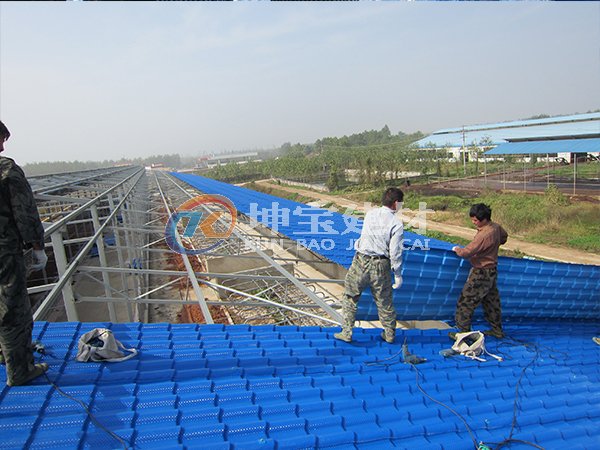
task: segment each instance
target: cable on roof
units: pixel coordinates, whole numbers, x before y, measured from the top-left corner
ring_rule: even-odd
[[[409,353],[407,343],[407,339],[405,338],[402,349],[391,356],[382,360],[378,360],[366,362],[364,364],[369,366],[378,365],[389,367],[389,366],[403,362],[410,365],[416,372],[416,385],[420,392],[432,401],[442,406],[447,409],[455,415],[462,421],[466,428],[474,445],[474,448],[480,450],[485,450],[486,448],[483,443],[477,444],[477,441],[475,433],[469,425],[465,418],[459,413],[444,403],[435,399],[426,392],[421,386],[419,382],[419,377],[420,373],[416,365],[425,361],[425,360]],[[392,363],[386,363],[385,361],[392,360],[400,356],[402,354],[402,359],[398,358],[398,360]]]
[[[400,350],[389,357],[380,360],[376,359],[372,361],[368,361],[364,362],[365,365],[370,366],[381,366],[388,367],[399,363],[403,361],[399,358],[398,357],[402,354],[402,350]],[[386,361],[390,361],[396,359],[397,357],[398,359],[397,360],[393,362],[389,363],[386,363]]]
[[[42,373],[49,383],[51,385],[55,388],[55,390],[65,397],[78,403],[84,410],[90,419],[95,425],[120,443],[125,450],[129,449],[127,442],[122,438],[99,422],[89,409],[87,405],[81,400],[76,398],[65,392],[52,380],[48,376],[47,372]],[[38,341],[34,341],[34,348],[36,352],[40,353],[41,357],[40,360],[47,355],[52,355],[52,353],[47,351],[44,345]]]
[[[486,448],[482,441],[478,444],[474,430],[471,428],[465,418],[459,413],[453,409],[449,406],[442,402],[437,400],[428,394],[421,386],[419,382],[419,377],[420,373],[417,367],[414,363],[409,363],[416,373],[416,385],[420,392],[432,401],[442,406],[458,417],[462,421],[466,428],[474,445],[474,448],[480,450],[485,450]]]
[[[505,446],[517,443],[528,445],[541,450],[545,450],[545,448],[529,441],[512,438],[513,433],[516,426],[516,418],[518,395],[518,388],[526,370],[536,361],[540,354],[540,346],[559,353],[565,353],[548,347],[541,346],[535,343],[529,343],[512,337],[506,336],[506,338],[526,347],[534,347],[536,354],[532,361],[525,366],[517,383],[513,413],[513,420],[511,430],[508,438],[498,443],[485,443],[481,441],[477,443],[475,431],[471,428],[466,420],[461,414],[442,402],[437,400],[428,394],[422,387],[419,382],[419,377],[420,373],[416,365],[409,359],[406,361],[402,361],[400,357],[404,352],[401,350],[384,359],[363,362],[363,364],[370,366],[378,366],[388,367],[403,362],[409,364],[415,369],[416,375],[416,385],[420,392],[432,401],[446,408],[460,419],[464,424],[467,430],[476,450],[498,450]],[[354,445],[390,440],[400,440],[405,438],[391,436],[391,437],[369,439],[365,440],[354,440]],[[336,446],[337,445],[330,445],[320,446],[320,448],[326,448]],[[510,346],[510,342],[503,342]],[[386,362],[394,360],[394,362]],[[496,447],[489,447],[493,445]]]
[[[99,422],[97,418],[91,413],[87,405],[81,400],[76,398],[65,392],[56,385],[48,376],[46,372],[44,372],[44,375],[50,384],[62,395],[67,398],[72,400],[81,405],[81,406],[94,424],[110,436],[119,442],[123,447],[126,450],[129,448],[126,441],[118,435],[109,429]]]
[[[404,363],[410,364],[416,373],[416,383],[417,387],[422,394],[435,403],[447,409],[459,418],[465,426],[474,445],[474,448],[478,450],[491,450],[491,448],[482,441],[477,444],[476,434],[462,415],[444,403],[435,399],[426,392],[419,383],[420,372],[416,366],[418,359],[407,358],[406,355],[415,356],[408,353],[406,337],[402,349],[391,356],[382,360],[376,360],[363,363],[370,366],[379,365],[388,367],[401,362],[399,355],[403,355]],[[522,341],[515,338],[507,336],[507,338],[527,348],[532,347],[536,353],[533,359],[523,368],[515,389],[515,398],[513,408],[513,416],[509,437],[498,443],[488,443],[495,446],[493,450],[498,450],[505,446],[515,443],[519,443],[531,446],[538,449],[544,450],[545,448],[529,441],[512,438],[517,421],[519,391],[519,387],[526,370],[535,363],[541,352],[539,344]],[[386,361],[393,360],[399,358],[396,362],[387,363]],[[510,345],[510,342],[505,343]],[[393,437],[388,439],[394,439]]]
[[[498,443],[489,443],[495,446],[494,450],[498,450],[505,446],[515,443],[519,443],[531,446],[538,449],[544,450],[544,447],[538,445],[529,441],[512,438],[517,422],[519,391],[520,385],[526,371],[526,370],[536,362],[541,353],[540,346],[536,343],[532,343],[520,340],[511,336],[507,336],[504,338],[517,343],[516,345],[510,342],[506,342],[507,345],[518,346],[523,346],[528,349],[530,346],[535,350],[535,354],[533,358],[522,370],[519,378],[516,384],[515,391],[515,397],[513,405],[513,417],[511,427],[508,438],[505,439]],[[551,350],[563,353],[563,352],[546,347]]]

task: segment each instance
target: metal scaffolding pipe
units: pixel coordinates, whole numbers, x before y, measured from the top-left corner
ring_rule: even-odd
[[[190,262],[187,254],[180,254],[183,262],[186,268],[187,273],[197,300],[205,319],[206,323],[213,324],[214,322],[201,289],[199,285],[192,266]],[[158,189],[160,194],[166,211],[170,214],[171,210],[158,181],[158,177],[154,174]],[[175,238],[180,240],[178,233],[175,233]]]
[[[71,321],[77,321],[78,319],[76,310],[72,307],[71,303],[73,299],[69,297],[70,280],[78,266],[87,255],[106,226],[116,215],[141,178],[144,174],[143,170],[141,169],[133,175],[126,178],[129,180],[136,176],[127,194],[107,218],[107,219],[99,228],[79,252],[75,258],[68,266],[63,268],[60,278],[56,284],[34,313],[33,316],[34,320],[41,320],[52,306],[58,295],[68,284],[67,291],[67,297],[65,300],[65,305],[67,309],[67,318]],[[58,235],[62,241],[61,228],[67,223],[60,220],[60,226],[52,227],[51,238],[56,241],[54,244],[54,251],[56,256],[57,248],[64,248],[58,242]],[[88,202],[89,206],[93,205],[98,199],[94,199]],[[117,185],[120,187],[125,180]],[[107,195],[108,191],[101,195]]]
[[[312,300],[322,308],[334,319],[333,323],[342,323],[342,316],[330,306],[308,289],[304,284],[297,280],[297,279],[263,251],[256,246],[252,249],[258,254],[274,268],[278,271],[299,289],[304,294]],[[172,177],[168,177],[169,180],[190,198],[193,196],[174,181]],[[235,229],[231,232],[236,235],[240,240],[250,242]]]

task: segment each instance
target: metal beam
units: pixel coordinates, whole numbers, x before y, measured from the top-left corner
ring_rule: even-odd
[[[214,288],[223,289],[236,294],[257,300],[264,303],[291,311],[317,319],[338,325],[341,323],[336,321],[328,318],[305,312],[298,309],[281,303],[275,302],[270,300],[237,290],[233,288],[214,283],[206,281],[204,283]]]
[[[197,300],[187,300],[164,298],[153,298],[151,299],[128,299],[133,304],[144,304],[149,305],[153,304],[168,305],[178,304],[185,305],[197,305]],[[274,305],[269,305],[264,302],[246,302],[242,303],[234,301],[213,301],[207,300],[206,303],[211,306],[225,306],[248,307],[281,307],[281,304],[274,302]],[[98,297],[84,296],[77,298],[76,303],[82,303],[86,302],[91,303],[106,303],[121,304],[128,300],[123,298],[113,297]],[[320,309],[320,306],[313,304],[294,304],[294,308]]]
[[[330,306],[312,292],[302,283],[295,278],[293,274],[291,274],[257,246],[248,246],[251,248],[273,267],[291,282],[304,294],[312,300],[322,308],[335,320],[334,323],[341,324],[343,319],[341,315]],[[192,198],[193,196],[173,180],[173,176],[169,176],[170,181],[189,197]],[[233,232],[239,239],[251,243],[252,241],[245,238],[238,230],[234,229]]]
[[[205,319],[206,323],[211,324],[215,323],[213,319],[201,289],[199,285],[192,266],[190,262],[187,254],[180,254],[183,262],[186,268],[187,273],[197,300]],[[154,174],[158,189],[164,204],[165,210],[171,212],[171,210],[159,183],[156,173]],[[180,240],[178,233],[175,233],[176,239]]]
[[[95,179],[102,176],[104,177],[127,170],[131,168],[131,166],[110,170],[104,170],[100,173],[95,174],[91,176],[86,177],[74,180],[71,180],[53,185],[49,186],[45,186],[37,188],[33,188],[32,190],[34,194],[41,194],[54,191],[63,188],[68,187],[81,182]]]
[[[115,268],[111,267],[102,268],[95,266],[80,266],[78,270],[81,272],[87,271],[92,272],[99,272],[103,271],[115,273],[140,274],[175,276],[185,276],[188,271],[182,271],[158,269]],[[283,281],[288,279],[287,277],[274,275],[270,276],[264,275],[233,273],[203,272],[193,272],[195,278],[200,278],[204,277],[211,278],[236,279],[267,280]],[[310,283],[327,283],[344,284],[344,279],[334,279],[312,278],[298,277],[297,280]]]
[[[116,186],[121,186],[127,180],[131,180],[132,176],[136,176],[131,187],[121,201],[108,217],[106,222],[104,222],[89,241],[84,245],[75,258],[65,269],[59,280],[38,308],[33,315],[34,320],[41,320],[52,306],[58,295],[68,283],[70,286],[70,280],[78,266],[87,255],[106,226],[116,215],[141,178],[144,174],[143,169],[139,169],[134,175],[128,177]],[[51,234],[53,238],[60,235],[60,227],[55,227],[54,230],[56,232]],[[96,200],[89,201],[89,206],[93,205]],[[55,243],[54,251],[56,252],[57,248]],[[67,223],[65,221],[61,226]],[[108,191],[115,190],[113,188]],[[67,302],[71,301],[67,298]],[[73,313],[76,315],[76,311]]]
[[[54,223],[44,231],[48,234],[51,234],[61,228],[87,210],[93,205],[97,203],[102,199],[138,175],[137,182],[143,173],[143,169],[140,169],[133,173],[123,180],[87,202],[58,221]]]

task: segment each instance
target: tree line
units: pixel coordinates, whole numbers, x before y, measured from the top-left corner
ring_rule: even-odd
[[[389,179],[401,178],[403,172],[415,172],[422,174],[441,171],[441,162],[435,162],[442,157],[447,157],[447,151],[436,149],[419,149],[412,144],[425,136],[420,132],[409,134],[402,133],[392,134],[387,125],[380,130],[372,130],[341,137],[325,137],[311,144],[296,144],[284,143],[277,151],[278,157],[261,161],[253,161],[242,164],[232,163],[214,168],[202,175],[228,182],[252,181],[257,179],[275,177],[311,183],[325,184],[331,191],[346,186],[351,177],[356,184],[382,185]]]
[[[162,155],[156,155],[143,158],[139,157],[135,158],[122,158],[118,160],[88,161],[52,161],[29,163],[22,166],[24,171],[27,176],[43,175],[57,173],[69,172],[123,165],[135,165],[148,166],[159,163],[174,169],[178,169],[189,166],[194,164],[196,158],[188,157],[182,157],[178,154],[166,154]]]

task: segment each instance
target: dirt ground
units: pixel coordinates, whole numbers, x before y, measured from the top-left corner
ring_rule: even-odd
[[[597,203],[600,202],[600,184],[597,179],[579,179],[574,187],[572,180],[564,178],[552,177],[548,179],[544,169],[527,170],[526,175],[518,171],[510,173],[505,180],[502,174],[490,174],[486,177],[474,176],[460,179],[439,181],[426,185],[413,186],[416,189],[426,191],[438,191],[442,193],[450,191],[458,193],[478,194],[489,189],[515,193],[538,193],[543,194],[550,184],[554,185],[564,194],[570,197]]]
[[[526,255],[561,262],[595,265],[600,265],[600,255],[562,247],[557,247],[526,242],[515,238],[509,237],[508,242],[502,247],[508,250],[518,251]],[[313,198],[323,204],[332,202],[344,209],[349,208],[359,211],[364,210],[364,205],[348,199],[323,193],[295,187],[285,186],[270,182],[270,180],[262,180],[254,183],[285,191],[296,193],[305,197]],[[427,227],[428,229],[471,240],[475,233],[475,229],[468,228],[441,222],[435,221],[435,213],[427,214]],[[410,219],[411,212],[405,213]]]

